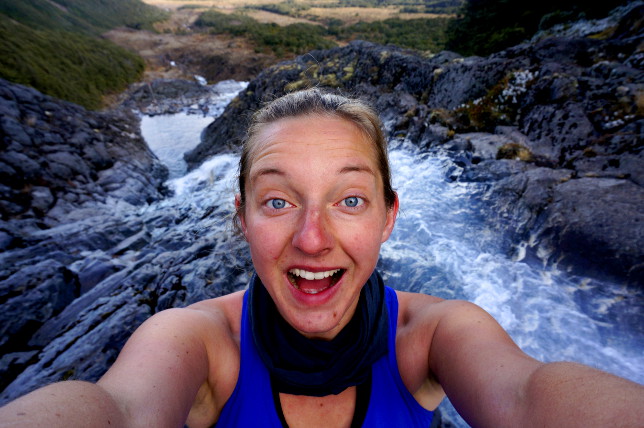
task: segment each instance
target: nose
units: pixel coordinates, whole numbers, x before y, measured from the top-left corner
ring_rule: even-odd
[[[294,234],[292,242],[293,246],[308,255],[323,255],[331,249],[333,242],[333,238],[328,226],[327,220],[320,209],[305,209],[302,216],[298,222],[297,228]]]

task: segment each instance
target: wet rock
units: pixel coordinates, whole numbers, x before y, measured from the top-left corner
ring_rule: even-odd
[[[581,178],[564,182],[554,187],[553,200],[539,229],[540,242],[536,246],[542,246],[542,253],[547,253],[549,261],[556,261],[574,273],[597,276],[611,274],[617,277],[625,277],[631,284],[642,284],[644,279],[639,271],[632,270],[642,261],[642,242],[644,242],[644,212],[641,207],[644,202],[644,193],[641,187],[627,180],[603,178]]]
[[[32,265],[27,266],[0,282],[0,302],[3,308],[2,315],[3,321],[0,328],[0,350],[3,354],[21,344],[19,342],[26,341],[42,323],[57,314],[79,295],[79,288],[76,276],[58,261],[45,259]],[[29,309],[25,314],[25,308]]]
[[[0,123],[5,147],[0,152],[0,169],[6,189],[0,196],[0,213],[2,220],[38,218],[47,220],[42,223],[51,225],[58,222],[64,213],[58,213],[56,219],[48,216],[48,212],[57,205],[55,201],[64,200],[69,204],[58,205],[59,210],[67,212],[116,193],[118,198],[128,199],[131,204],[142,204],[162,198],[164,194],[163,183],[167,172],[145,144],[138,130],[138,118],[127,111],[89,112],[78,106],[47,97],[34,90],[0,80],[0,110],[4,111]],[[103,186],[99,179],[99,171],[103,177],[118,174],[119,184],[111,187]]]

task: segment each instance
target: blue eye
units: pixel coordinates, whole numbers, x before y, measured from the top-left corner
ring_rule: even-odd
[[[353,196],[351,197],[345,198],[343,201],[343,205],[344,205],[351,208],[356,207],[362,204],[362,199],[358,197]]]
[[[285,207],[286,205],[286,201],[282,199],[272,199],[268,201],[269,208],[270,207],[274,209],[281,209]]]

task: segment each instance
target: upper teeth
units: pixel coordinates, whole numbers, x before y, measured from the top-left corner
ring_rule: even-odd
[[[308,280],[318,280],[326,278],[333,275],[337,273],[340,269],[333,270],[321,272],[312,272],[301,269],[292,269],[288,272],[294,276],[298,276]]]

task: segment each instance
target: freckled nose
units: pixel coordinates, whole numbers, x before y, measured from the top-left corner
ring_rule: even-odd
[[[305,253],[311,255],[317,255],[322,253],[331,248],[333,240],[327,226],[323,215],[317,210],[307,210],[304,214],[299,222],[297,229],[293,237],[293,246]]]

